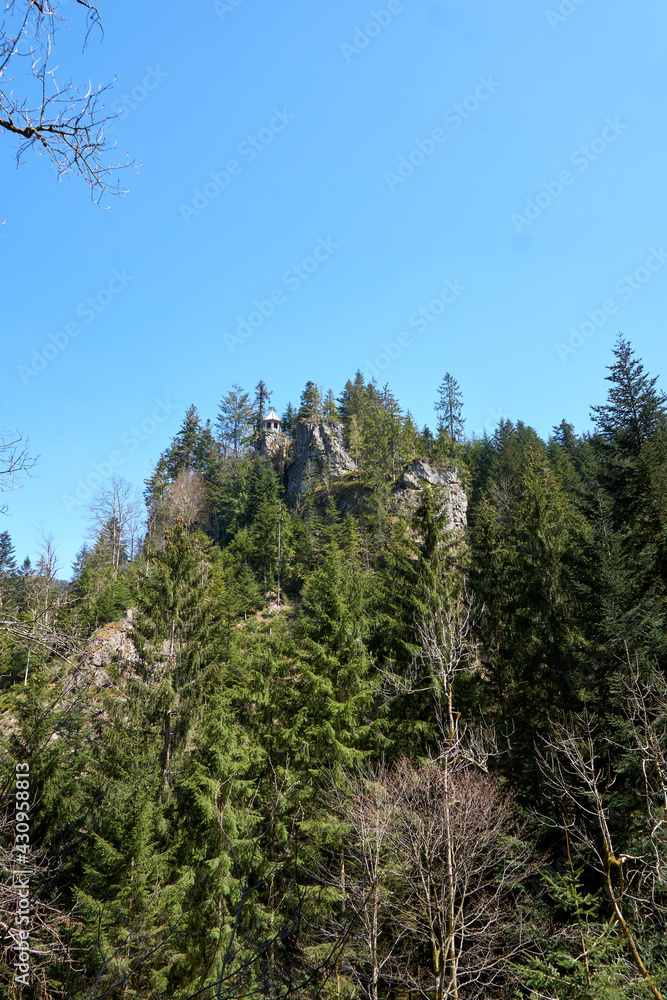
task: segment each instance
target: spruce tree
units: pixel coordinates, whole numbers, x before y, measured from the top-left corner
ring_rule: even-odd
[[[322,395],[320,390],[313,381],[308,381],[301,395],[300,403],[297,418],[301,420],[307,420],[311,427],[322,417]]]
[[[640,360],[636,358],[630,344],[620,333],[613,351],[616,361],[609,369],[611,373],[606,379],[611,383],[606,404],[591,407],[599,433],[607,443],[621,456],[637,456],[658,430],[663,427],[667,411],[667,394],[655,388],[658,377],[650,378]]]
[[[283,433],[290,437],[294,437],[297,417],[297,411],[290,401],[288,403],[281,417],[282,429]]]
[[[608,527],[617,537],[622,555],[618,568],[623,580],[619,589],[625,596],[622,618],[624,637],[616,627],[616,641],[628,642],[634,651],[648,651],[663,663],[667,663],[667,642],[663,625],[667,620],[667,395],[656,388],[657,377],[649,377],[628,341],[620,336],[614,351],[616,361],[610,368],[607,404],[592,407],[598,433],[592,442],[598,457],[600,502],[605,507]]]
[[[253,427],[255,436],[262,434],[264,417],[271,403],[271,398],[272,394],[263,380],[260,380],[255,387],[255,395],[252,410]]]
[[[438,389],[438,399],[434,406],[436,412],[438,416],[438,430],[443,456],[453,463],[458,452],[457,446],[461,441],[463,433],[462,402],[462,396],[459,384],[450,373],[446,373],[442,382]]]
[[[230,454],[237,458],[242,452],[251,425],[252,413],[249,394],[245,392],[238,383],[234,383],[231,390],[223,397],[219,405],[217,421],[217,427],[224,454]]]
[[[322,414],[325,419],[334,420],[340,420],[340,413],[332,390],[329,389],[323,401],[322,408]]]
[[[150,570],[140,587],[133,631],[134,642],[140,657],[138,670],[142,683],[135,695],[144,701],[146,718],[162,732],[162,743],[159,756],[159,766],[164,794],[168,793],[175,757],[185,746],[211,678],[213,666],[209,632],[210,609],[206,598],[205,583],[208,576],[208,561],[202,539],[188,534],[184,524],[178,521],[167,533],[164,551],[152,551],[149,556]]]
[[[7,607],[7,603],[11,603],[16,581],[17,573],[17,569],[15,557],[15,551],[8,531],[5,531],[0,534],[0,607]]]
[[[366,625],[364,611],[364,598],[359,575],[354,573],[352,560],[344,566],[344,556],[333,539],[323,549],[320,564],[304,586],[298,632],[303,648],[300,658],[304,680],[303,696],[308,707],[308,721],[302,737],[306,742],[311,780],[315,779],[323,767],[335,769],[359,759],[365,748],[372,745],[371,731],[365,717],[373,700],[373,687],[370,662],[365,645]]]
[[[414,674],[413,667],[420,657],[419,628],[422,623],[459,599],[463,582],[463,559],[462,540],[454,535],[448,526],[448,507],[442,491],[425,482],[420,489],[419,502],[408,524],[400,521],[390,541],[386,556],[387,566],[377,595],[370,646],[383,670],[395,676],[396,694],[387,707],[394,754],[424,754],[432,747],[435,734],[431,694],[423,691],[412,693],[413,688],[423,689],[424,685]]]

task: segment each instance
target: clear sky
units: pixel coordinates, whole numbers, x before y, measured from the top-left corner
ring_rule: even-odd
[[[141,169],[126,178],[131,193],[98,208],[78,178],[58,183],[46,158],[31,154],[17,170],[10,136],[0,136],[0,257],[2,296],[1,426],[27,434],[38,463],[21,490],[7,495],[10,511],[0,528],[10,531],[19,559],[36,553],[38,525],[54,534],[64,578],[85,536],[84,506],[68,502],[79,482],[110,469],[141,485],[192,403],[214,421],[220,397],[237,381],[250,390],[261,377],[269,384],[277,412],[298,398],[308,378],[337,394],[358,367],[389,386],[420,423],[433,422],[433,400],[446,370],[462,385],[467,433],[493,431],[500,417],[524,420],[544,436],[564,417],[587,430],[589,405],[604,401],[612,345],[622,329],[652,374],[665,373],[667,270],[665,67],[666,7],[656,0],[630,6],[617,0],[341,0],[213,0],[98,3],[105,31],[81,51],[83,32],[76,5],[69,0],[57,54],[63,77],[116,83],[108,95],[120,157],[128,150]]]

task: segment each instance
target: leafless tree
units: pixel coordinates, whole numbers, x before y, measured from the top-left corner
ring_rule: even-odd
[[[203,519],[210,509],[210,504],[208,500],[206,484],[202,475],[193,469],[183,469],[170,486],[167,493],[167,507],[169,520],[172,524],[177,518],[182,518],[189,531]]]
[[[108,164],[107,158],[114,145],[105,138],[104,125],[116,116],[105,114],[103,95],[110,85],[94,88],[90,81],[82,88],[56,75],[58,67],[52,64],[58,31],[66,20],[61,13],[63,0],[5,0],[3,13],[0,17],[0,127],[18,139],[17,160],[21,162],[26,151],[31,148],[47,155],[60,176],[72,173],[79,174],[89,186],[93,199],[98,202],[105,192],[123,193],[118,183],[112,180],[114,172],[132,164]],[[78,10],[84,9],[86,20],[84,48],[93,29],[102,30],[95,0],[75,0]]]
[[[340,862],[325,872],[325,882],[335,887],[342,901],[341,919],[335,926],[336,939],[341,938],[349,924],[354,928],[349,937],[349,945],[341,957],[365,996],[372,1000],[377,1000],[381,976],[387,977],[396,951],[405,933],[405,929],[388,929],[393,914],[393,890],[392,879],[396,877],[394,862],[388,851],[397,802],[390,795],[390,778],[387,766],[366,764],[359,766],[332,783],[325,797],[327,809],[343,823],[346,833],[344,846],[341,851]],[[367,976],[360,975],[357,964],[370,971]]]
[[[449,598],[436,608],[431,608],[416,624],[421,649],[407,678],[387,677],[387,681],[403,694],[431,691],[438,728],[437,759],[421,764],[404,760],[388,778],[384,800],[393,804],[388,850],[397,876],[393,887],[398,901],[393,918],[396,930],[406,938],[403,950],[414,955],[391,973],[399,976],[403,987],[422,996],[441,998],[483,997],[512,975],[508,964],[525,946],[518,886],[534,869],[530,850],[521,839],[522,825],[515,821],[513,801],[488,774],[489,759],[498,753],[494,732],[483,724],[464,726],[455,702],[456,679],[480,669],[474,635],[475,612],[473,594],[453,586]],[[418,950],[429,941],[431,975],[424,978]]]
[[[143,502],[137,488],[123,478],[114,475],[98,492],[89,505],[89,519],[93,538],[104,547],[108,548],[114,579],[116,579],[125,552],[129,549],[130,558],[133,558],[144,507]]]
[[[74,911],[66,912],[58,897],[54,897],[51,890],[57,876],[57,865],[42,851],[30,845],[23,854],[13,845],[14,835],[13,817],[6,814],[0,821],[0,960],[9,968],[14,968],[18,952],[25,949],[29,952],[30,982],[35,994],[45,998],[54,996],[49,987],[47,967],[59,963],[71,964],[73,958],[68,941],[76,919]],[[30,933],[27,942],[20,939],[18,916],[21,896],[28,888],[30,907]],[[21,992],[18,982],[10,986],[8,996],[17,998]],[[25,821],[29,814],[19,814]]]
[[[460,714],[454,707],[454,685],[459,676],[470,675],[479,667],[478,644],[474,636],[474,627],[476,619],[473,594],[464,589],[460,595],[454,594],[450,600],[431,610],[417,622],[417,634],[420,644],[418,663],[422,674],[432,691],[442,750],[445,756],[451,756],[454,747],[460,747],[463,735],[460,725]],[[484,768],[494,742],[489,733],[488,747],[484,748],[479,740],[466,740],[467,752],[470,763]]]
[[[42,527],[36,572],[23,575],[21,608],[14,613],[6,611],[0,619],[0,634],[4,633],[27,648],[27,655],[24,686],[27,682],[33,653],[38,653],[46,658],[58,657],[66,660],[71,656],[80,652],[78,638],[72,630],[63,631],[58,622],[59,611],[69,598],[57,581],[58,565],[53,536]]]
[[[665,888],[665,804],[667,770],[665,713],[667,701],[635,676],[627,683],[625,708],[634,738],[628,752],[643,772],[651,854],[636,856],[620,848],[617,839],[618,826],[611,813],[617,775],[610,765],[610,749],[618,745],[602,733],[587,713],[568,716],[552,724],[549,733],[543,736],[537,748],[537,762],[556,806],[553,817],[541,816],[544,823],[563,830],[567,837],[580,846],[598,874],[631,959],[646,987],[657,1000],[664,999],[650,972],[635,929],[651,923],[663,927],[667,912],[663,903]]]
[[[651,849],[653,878],[658,877],[664,883],[667,879],[667,872],[663,872],[663,866],[667,861],[665,857],[667,846],[667,683],[663,675],[653,668],[645,670],[643,676],[635,666],[625,683],[624,698],[630,737],[629,751],[636,764],[641,770],[642,780],[641,784],[648,823],[650,829],[648,837]]]
[[[28,473],[35,464],[36,460],[29,455],[27,442],[19,432],[10,432],[0,429],[0,492],[16,489],[20,486],[20,475]],[[7,513],[7,505],[0,505],[0,513]]]
[[[441,760],[420,764],[405,760],[399,764],[389,784],[389,795],[397,804],[391,836],[391,851],[399,868],[403,890],[395,920],[412,942],[416,960],[403,962],[404,985],[420,996],[451,999],[487,997],[511,976],[508,963],[525,948],[520,885],[534,870],[530,848],[521,840],[522,826],[515,820],[513,799],[492,777],[479,773],[464,762],[455,769],[443,767]],[[418,952],[424,941],[430,945],[431,975],[424,978]]]

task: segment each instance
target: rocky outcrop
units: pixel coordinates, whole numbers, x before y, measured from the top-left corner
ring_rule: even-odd
[[[289,506],[294,506],[299,495],[309,486],[326,479],[338,477],[357,469],[355,464],[345,447],[343,422],[331,420],[322,420],[312,423],[301,419],[296,426],[296,436],[294,444],[294,461],[288,470],[288,481],[286,500]]]
[[[263,458],[271,462],[280,475],[292,457],[292,442],[289,436],[279,431],[264,431],[253,446],[256,452]]]
[[[285,498],[288,505],[294,508],[300,495],[313,486],[326,481],[337,506],[342,513],[360,514],[368,501],[369,485],[359,480],[356,464],[346,450],[343,423],[335,420],[320,420],[311,424],[307,419],[297,422],[295,438],[291,440],[281,432],[265,432],[255,448],[282,475],[286,468],[287,485]],[[467,498],[460,476],[454,469],[440,470],[425,458],[415,458],[406,465],[399,479],[392,487],[396,515],[408,516],[419,503],[419,486],[426,481],[441,491],[448,510],[448,521],[450,529],[464,532],[467,525]]]
[[[418,489],[422,483],[427,482],[443,491],[448,509],[448,526],[450,530],[465,531],[467,524],[467,497],[462,483],[457,472],[452,469],[441,471],[437,469],[426,459],[418,458],[408,463],[394,490],[394,496],[400,513],[407,514],[419,504]]]
[[[106,624],[99,629],[91,639],[82,658],[67,685],[66,690],[75,690],[83,685],[104,688],[111,686],[112,682],[108,675],[107,671],[112,662],[119,662],[132,665],[139,659],[131,637],[133,610],[129,609],[123,613],[122,620]]]

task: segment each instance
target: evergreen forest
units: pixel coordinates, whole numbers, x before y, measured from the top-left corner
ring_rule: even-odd
[[[357,372],[337,395],[310,382],[281,415],[284,450],[270,459],[258,448],[273,395],[265,382],[224,391],[218,413],[203,419],[193,405],[140,491],[114,476],[90,503],[90,532],[67,581],[59,579],[50,538],[35,564],[17,557],[9,530],[0,531],[0,927],[0,995],[8,1000],[214,1000],[255,997],[270,1000],[629,1000],[667,997],[667,395],[622,334],[609,357],[606,399],[591,400],[592,431],[581,434],[564,418],[545,441],[526,423],[501,420],[493,435],[466,437],[462,391],[450,372],[441,377],[431,427],[419,428],[391,391]],[[306,477],[294,503],[285,502],[290,457],[301,428],[339,424],[354,472]],[[407,464],[417,459],[460,483],[467,498],[467,529],[452,527],[446,487],[424,480],[402,506],[395,493]],[[15,976],[20,949],[30,950],[30,975]],[[30,938],[18,935],[20,906],[29,914]],[[15,788],[30,789],[17,813]]]

